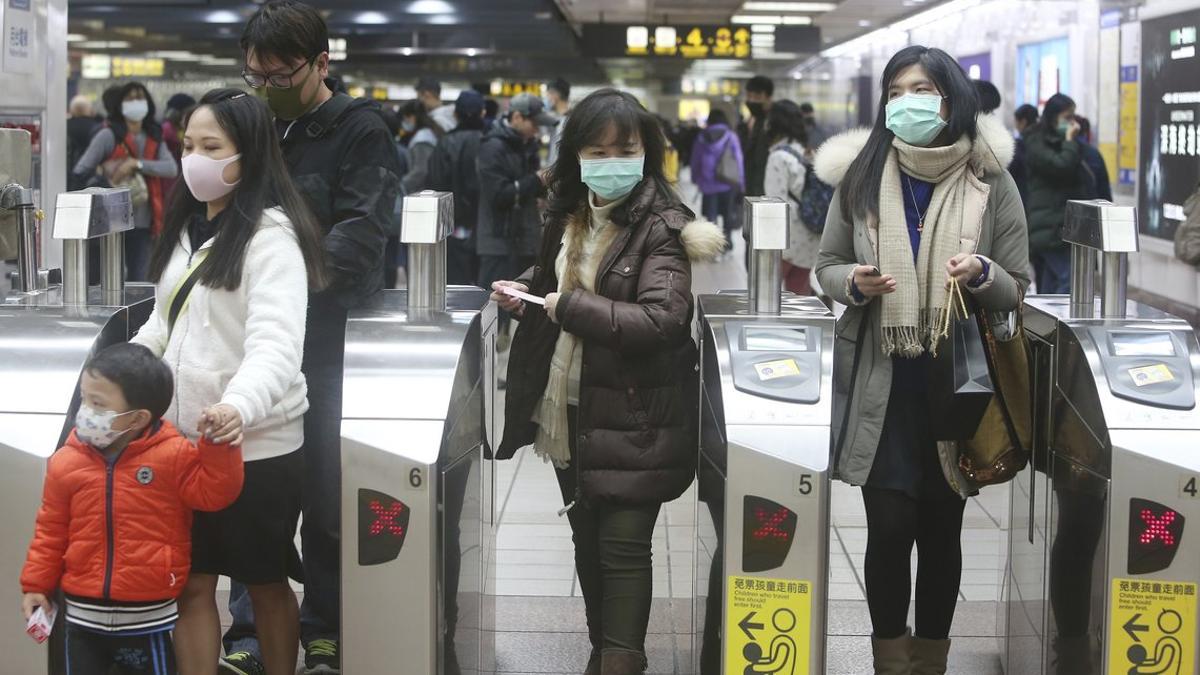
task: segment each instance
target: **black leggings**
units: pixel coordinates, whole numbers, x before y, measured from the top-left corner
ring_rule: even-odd
[[[962,564],[961,531],[965,500],[957,499],[918,500],[898,490],[872,488],[864,486],[862,490],[868,525],[868,540],[865,558],[865,582],[867,599],[875,637],[882,639],[896,638],[905,634],[911,593],[911,552],[915,542],[918,552],[916,619],[915,634],[926,639],[946,639],[949,634],[958,598]]]

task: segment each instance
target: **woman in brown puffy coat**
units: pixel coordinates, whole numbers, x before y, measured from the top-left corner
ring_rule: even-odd
[[[724,248],[724,234],[714,225],[696,220],[662,175],[665,140],[655,118],[627,93],[605,88],[578,103],[563,130],[559,158],[546,177],[551,196],[538,263],[517,280],[494,283],[493,299],[521,321],[513,339],[507,383],[505,435],[497,456],[508,459],[520,448],[532,444],[537,455],[554,464],[574,535],[576,562],[593,650],[586,675],[634,675],[646,668],[644,644],[652,596],[651,537],[662,503],[679,497],[693,481],[696,453],[696,349],[692,337],[691,258],[714,257]],[[508,296],[511,287],[546,299],[544,307]]]

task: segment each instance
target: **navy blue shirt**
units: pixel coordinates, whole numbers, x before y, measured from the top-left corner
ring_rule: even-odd
[[[903,196],[905,212],[912,250],[915,262],[919,251],[921,235],[919,228],[922,216],[927,215],[934,191],[934,184],[917,179],[901,172],[901,189]]]

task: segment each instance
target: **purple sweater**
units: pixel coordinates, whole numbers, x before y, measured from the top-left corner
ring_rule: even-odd
[[[727,125],[717,124],[708,127],[696,137],[691,158],[691,170],[692,180],[697,186],[702,194],[707,195],[729,192],[733,187],[717,179],[717,170],[722,155],[728,146],[731,147],[741,180],[740,190],[744,190],[745,183],[743,153],[738,137]]]

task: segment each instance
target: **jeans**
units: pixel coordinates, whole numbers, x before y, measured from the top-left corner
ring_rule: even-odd
[[[1030,256],[1035,270],[1035,280],[1038,294],[1069,294],[1071,283],[1071,267],[1069,250],[1065,249],[1041,252],[1035,252]]]
[[[340,628],[340,503],[341,496],[340,435],[343,354],[330,348],[307,346],[304,370],[308,385],[309,409],[305,416],[303,500],[303,519],[301,525],[301,539],[304,570],[304,595],[300,610],[301,640],[306,645],[317,639],[338,640]],[[234,622],[223,638],[226,653],[245,651],[261,658],[249,595],[241,584],[234,582],[231,587],[229,608]],[[312,352],[322,352],[319,359],[309,359]]]
[[[126,281],[147,281],[149,265],[152,246],[152,237],[150,229],[134,229],[125,232],[124,241],[124,250],[126,269]]]
[[[720,216],[727,242],[727,250],[731,242],[731,233],[735,227],[735,220],[732,212],[735,201],[733,191],[721,192],[723,193],[706,194],[702,195],[702,204],[701,209],[703,217],[716,224]]]
[[[595,652],[611,649],[644,653],[653,589],[651,538],[662,505],[626,506],[582,499],[568,512],[575,548],[575,564],[584,601],[590,642]],[[571,408],[569,415],[569,433],[572,461],[567,469],[555,469],[565,505],[575,500],[578,475],[576,433],[577,408]]]

